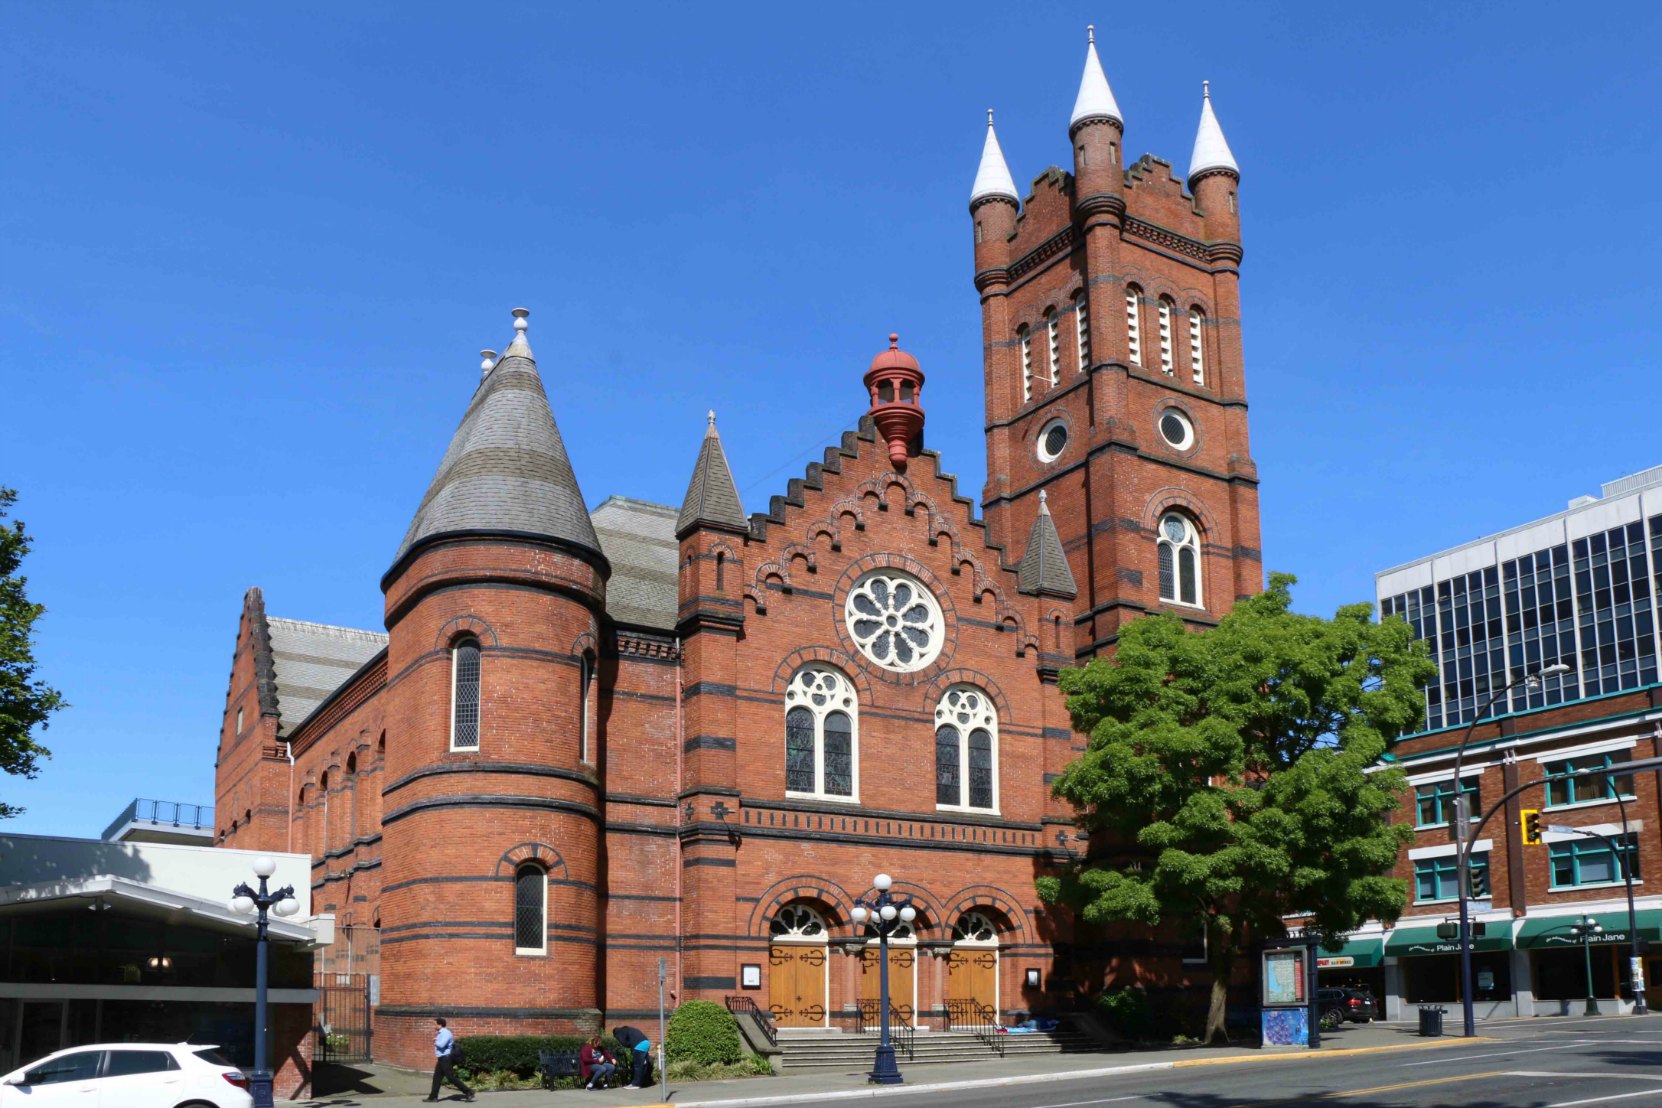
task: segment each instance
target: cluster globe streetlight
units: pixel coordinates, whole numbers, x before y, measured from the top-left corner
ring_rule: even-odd
[[[1590,954],[1590,945],[1592,941],[1603,934],[1604,930],[1595,917],[1583,913],[1569,928],[1571,935],[1581,940],[1584,950],[1587,994],[1585,1004],[1585,1015],[1600,1015],[1595,995]]]
[[[273,857],[261,855],[254,860],[252,867],[259,884],[257,891],[245,882],[235,886],[229,906],[232,912],[243,915],[256,913],[256,980],[254,1044],[254,1069],[250,1079],[250,1092],[254,1108],[273,1108],[273,1077],[269,1067],[267,1049],[269,1027],[268,1014],[269,912],[285,918],[298,914],[300,907],[291,884],[274,891],[267,886],[278,865]]]
[[[911,924],[918,914],[908,898],[891,896],[893,878],[885,873],[878,873],[871,883],[878,894],[869,901],[856,900],[850,912],[851,920],[860,928],[869,923],[877,932],[880,942],[880,1037],[870,1081],[879,1084],[900,1084],[903,1078],[896,1064],[890,1034],[889,977],[889,936],[903,924]]]

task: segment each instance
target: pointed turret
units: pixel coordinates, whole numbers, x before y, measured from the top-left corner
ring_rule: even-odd
[[[1188,179],[1192,190],[1196,178],[1209,172],[1222,172],[1232,174],[1239,180],[1239,168],[1233,156],[1212,108],[1209,93],[1209,80],[1203,83],[1203,104],[1190,164]]]
[[[972,210],[981,202],[994,199],[1004,199],[1013,204],[1019,204],[1019,196],[996,135],[993,119],[993,110],[989,108],[987,113],[988,121],[982,157],[972,189],[970,201]]]
[[[1070,130],[1077,127],[1086,119],[1106,119],[1118,124],[1123,131],[1124,122],[1118,105],[1107,80],[1095,46],[1094,26],[1088,26],[1088,39],[1087,56],[1079,90],[1070,120]]]
[[[708,526],[742,533],[748,531],[748,523],[715,424],[715,414],[712,409],[708,414],[708,424],[697,461],[677,520],[676,535],[679,540],[689,532],[700,527]]]
[[[505,352],[488,367],[396,555],[395,565],[417,548],[441,538],[472,534],[494,534],[548,541],[581,551],[604,564],[600,546],[546,396],[527,338],[527,309],[513,310],[515,337]]]
[[[1076,582],[1063,552],[1062,546],[1047,504],[1047,493],[1041,489],[1039,496],[1039,511],[1029,536],[1026,549],[1018,565],[1018,592],[1031,595],[1047,595],[1071,599],[1077,596]]]

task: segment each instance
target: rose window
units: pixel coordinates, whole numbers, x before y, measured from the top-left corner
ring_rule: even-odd
[[[848,596],[845,613],[849,632],[862,653],[885,668],[902,672],[918,670],[930,664],[940,654],[944,637],[944,621],[939,607],[928,589],[915,579],[897,572],[885,570],[869,574],[857,581]]]

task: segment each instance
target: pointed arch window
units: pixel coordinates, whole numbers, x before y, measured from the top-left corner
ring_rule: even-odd
[[[1164,516],[1160,523],[1158,543],[1160,594],[1162,600],[1193,606],[1202,605],[1200,574],[1200,547],[1198,531],[1186,516],[1173,512]]]
[[[1087,297],[1085,291],[1081,289],[1074,297],[1078,367],[1080,372],[1088,371],[1090,363],[1090,345]]]
[[[547,953],[547,872],[537,863],[524,863],[516,869],[514,883],[514,934],[516,954],[542,955]]]
[[[1019,331],[1023,392],[1024,401],[1030,400],[1032,396],[1032,379],[1033,375],[1031,334],[1027,327],[1023,326]]]
[[[1203,341],[1203,313],[1197,308],[1191,308],[1188,314],[1189,322],[1190,365],[1193,382],[1197,384],[1205,384]]]
[[[1174,347],[1173,324],[1174,305],[1168,298],[1162,297],[1158,303],[1158,333],[1160,348],[1160,361],[1162,371],[1170,376],[1174,371]]]
[[[1058,384],[1060,379],[1060,351],[1059,320],[1056,312],[1054,308],[1047,310],[1045,315],[1047,336],[1049,379],[1051,386]]]
[[[840,671],[818,664],[802,667],[792,676],[786,691],[786,791],[791,795],[848,801],[858,798],[857,700],[852,683]]]
[[[1137,286],[1129,285],[1126,290],[1125,301],[1128,353],[1129,360],[1134,363],[1141,364],[1140,291]]]
[[[452,649],[452,723],[450,749],[454,751],[473,751],[478,749],[480,742],[480,648],[477,639],[465,638],[458,641]]]
[[[937,807],[944,808],[996,811],[998,806],[997,756],[997,714],[984,690],[968,685],[953,685],[947,690],[935,712]]]

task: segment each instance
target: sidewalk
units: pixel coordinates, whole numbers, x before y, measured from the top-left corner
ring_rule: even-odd
[[[799,1074],[738,1080],[669,1084],[669,1101],[661,1099],[658,1085],[649,1090],[561,1091],[522,1090],[478,1093],[477,1103],[495,1108],[577,1108],[634,1108],[666,1104],[726,1108],[757,1102],[778,1104],[852,1101],[899,1095],[916,1088],[988,1087],[999,1084],[1030,1083],[1199,1064],[1318,1057],[1337,1050],[1425,1047],[1462,1041],[1453,1038],[1420,1039],[1414,1029],[1400,1024],[1350,1025],[1323,1036],[1322,1049],[1234,1047],[1173,1047],[1112,1052],[1041,1055],[967,1063],[900,1065],[907,1082],[903,1087],[870,1086],[864,1071],[804,1071]],[[430,1077],[378,1069],[385,1092],[370,1094],[343,1093],[294,1103],[321,1108],[412,1108],[422,1102]],[[461,1104],[460,1094],[450,1090],[440,1095],[443,1104]]]

